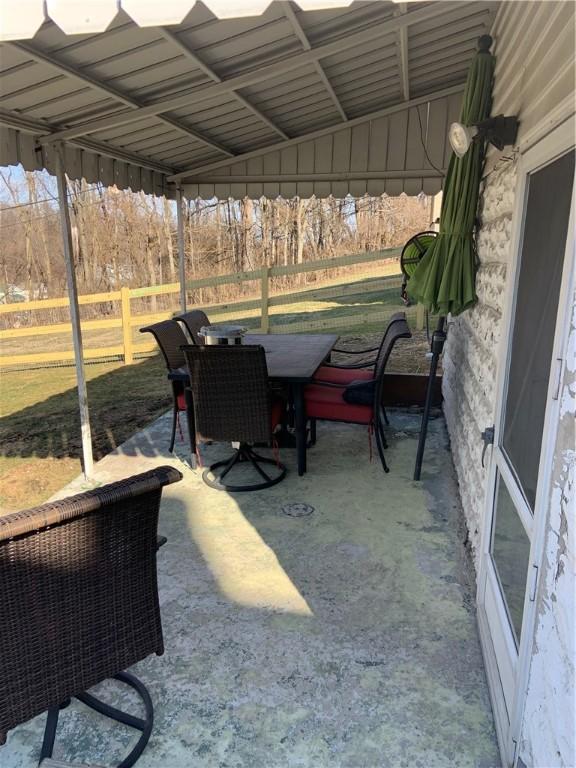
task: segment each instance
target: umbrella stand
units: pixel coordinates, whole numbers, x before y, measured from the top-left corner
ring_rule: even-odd
[[[419,481],[420,479],[423,456],[425,447],[430,410],[432,402],[435,381],[439,358],[442,353],[446,337],[445,323],[446,317],[441,315],[438,319],[437,326],[432,336],[431,347],[431,351],[432,355],[430,365],[430,369],[427,390],[421,425],[414,475],[414,480]]]

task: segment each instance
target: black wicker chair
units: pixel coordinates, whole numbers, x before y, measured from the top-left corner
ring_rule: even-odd
[[[192,342],[198,345],[204,345],[206,339],[198,333],[203,327],[208,326],[210,322],[206,314],[200,310],[193,310],[174,317],[176,320],[184,325],[189,335]]]
[[[194,407],[194,419],[197,443],[202,440],[234,442],[240,443],[230,458],[213,464],[203,472],[203,479],[211,488],[238,492],[264,489],[281,481],[286,476],[286,467],[277,460],[261,456],[254,451],[253,444],[273,442],[273,430],[281,423],[285,410],[285,402],[274,397],[269,385],[265,353],[261,346],[200,346],[190,345],[182,348],[188,364]],[[251,464],[261,482],[239,482],[229,479],[234,475],[238,476],[240,464]],[[265,471],[261,465],[271,465],[275,470],[271,473]]]
[[[0,604],[2,608],[0,639],[0,744],[5,743],[7,731],[47,710],[48,714],[39,762],[52,756],[60,710],[74,697],[94,710],[141,733],[135,746],[120,764],[122,768],[133,766],[147,745],[153,726],[153,705],[145,685],[132,674],[122,671],[153,653],[161,655],[164,649],[157,585],[156,563],[158,515],[163,486],[180,480],[182,476],[176,469],[166,466],[59,501],[0,517]],[[145,717],[133,716],[95,698],[87,689],[111,677],[135,690],[144,703]]]
[[[374,376],[369,380],[360,380],[355,384],[347,384],[316,380],[305,388],[306,413],[310,423],[311,443],[316,442],[316,420],[337,421],[367,425],[375,433],[377,446],[384,471],[389,472],[383,451],[387,446],[383,422],[387,423],[383,403],[383,395],[385,383],[385,369],[394,345],[400,338],[411,338],[412,334],[405,319],[400,318],[389,325],[379,349],[375,365]],[[363,388],[362,397],[370,399],[366,402],[354,401],[352,395],[355,387]]]
[[[188,344],[188,340],[180,324],[173,319],[169,319],[140,329],[140,333],[151,333],[154,337],[163,356],[169,373],[181,368],[184,368],[186,364],[184,356],[181,350],[182,346]],[[176,429],[179,423],[179,413],[186,410],[186,403],[184,386],[181,381],[174,380],[170,382],[172,388],[173,402],[173,414],[169,452],[173,451],[175,440]]]

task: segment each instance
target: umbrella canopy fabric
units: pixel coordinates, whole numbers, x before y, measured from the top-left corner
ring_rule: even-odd
[[[409,295],[435,313],[457,315],[475,303],[477,299],[475,290],[476,254],[473,231],[475,222],[484,152],[484,141],[474,141],[463,157],[458,157],[453,153],[448,168],[441,211],[439,234],[422,258],[407,286]],[[490,116],[492,88],[495,59],[489,50],[492,40],[488,35],[481,37],[478,44],[479,49],[470,67],[464,92],[460,120],[462,124],[469,126],[485,119]]]

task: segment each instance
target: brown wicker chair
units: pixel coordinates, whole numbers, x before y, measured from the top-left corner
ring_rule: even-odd
[[[180,324],[173,319],[169,319],[140,329],[140,333],[151,333],[154,337],[163,356],[169,373],[185,366],[186,364],[181,348],[188,344],[188,340]],[[181,381],[170,381],[172,387],[173,401],[173,413],[169,451],[173,451],[175,440],[176,429],[179,424],[179,413],[186,410],[186,403],[184,387]]]
[[[204,345],[206,339],[198,333],[204,326],[208,326],[210,322],[206,314],[200,310],[193,310],[174,317],[175,319],[183,324],[188,332],[192,342],[198,345]]]
[[[141,732],[138,742],[120,766],[127,768],[135,763],[149,740],[153,723],[153,708],[149,693],[141,681],[123,670],[153,653],[162,654],[164,649],[157,586],[156,563],[158,513],[163,486],[180,480],[182,476],[176,469],[166,466],[59,501],[0,517],[0,744],[5,743],[7,731],[41,713],[49,711],[39,761],[52,756],[59,711],[73,696],[98,712]],[[144,702],[146,718],[134,717],[96,699],[85,691],[110,676],[135,689]]]
[[[255,453],[252,446],[256,443],[272,443],[274,429],[281,423],[285,410],[285,402],[274,397],[269,385],[265,353],[261,346],[200,346],[190,345],[182,348],[188,364],[194,408],[194,421],[197,440],[225,441],[238,442],[239,446],[230,458],[213,464],[203,472],[203,480],[212,488],[236,492],[264,489],[279,482],[286,476],[286,467],[277,460],[268,458]],[[253,483],[223,482],[237,464],[250,462],[262,481]],[[262,468],[262,464],[274,466],[276,471],[271,475]]]

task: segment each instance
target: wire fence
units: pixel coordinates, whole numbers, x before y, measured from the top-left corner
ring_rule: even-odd
[[[294,265],[266,267],[248,272],[231,273],[192,280],[187,283],[187,307],[202,307],[212,322],[234,321],[253,331],[276,333],[335,332],[344,335],[375,331],[382,327],[391,314],[403,306],[400,297],[399,248],[371,252]],[[140,335],[139,330],[142,326],[171,317],[179,313],[179,283],[172,283],[79,296],[84,362],[120,361],[129,364],[156,351],[155,343]],[[74,359],[67,297],[0,305],[0,367],[13,370],[38,366],[71,365]],[[422,329],[425,318],[418,307],[409,307],[405,309],[413,327]]]

